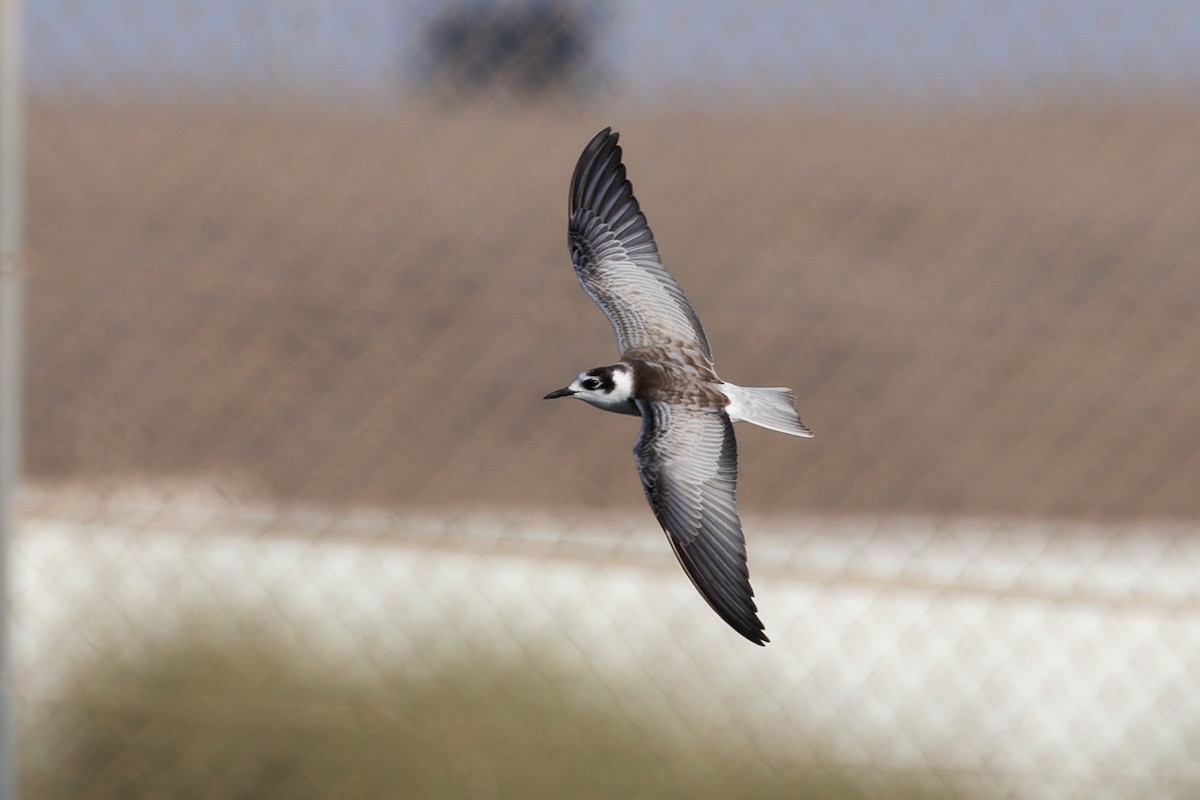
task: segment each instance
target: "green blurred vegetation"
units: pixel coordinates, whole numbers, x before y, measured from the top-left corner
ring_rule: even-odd
[[[418,670],[409,658],[365,659],[359,667],[335,667],[285,642],[263,624],[226,630],[200,625],[162,641],[97,649],[91,663],[82,663],[55,701],[39,704],[21,739],[24,799],[246,798],[550,798],[948,798],[958,796],[936,782],[872,771],[856,775],[813,764],[811,750],[797,742],[805,757],[790,765],[769,764],[718,741],[684,745],[660,731],[646,729],[589,688],[589,676],[573,676],[537,654],[506,659],[476,651],[438,657],[437,642],[419,643],[409,652],[431,656]],[[536,642],[512,652],[539,653]]]

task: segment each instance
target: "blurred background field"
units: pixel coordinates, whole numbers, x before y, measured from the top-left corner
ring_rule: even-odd
[[[580,290],[565,257],[565,185],[582,142],[607,123],[622,130],[632,177],[664,253],[711,331],[719,368],[737,382],[791,384],[819,437],[809,444],[747,430],[746,505],[772,511],[1191,517],[1200,513],[1200,348],[1196,347],[1200,185],[1190,174],[1200,148],[1200,111],[1185,103],[1081,110],[1048,103],[1041,108],[831,112],[817,109],[687,112],[596,105],[507,110],[402,110],[391,112],[34,105],[31,113],[29,474],[45,479],[219,475],[279,498],[391,504],[642,505],[626,447],[597,452],[587,442],[637,436],[627,420],[544,406],[540,397],[586,367],[616,360],[608,323]]]
[[[1200,790],[1200,492],[1200,13],[1184,3],[1010,3],[682,4],[172,3],[28,3],[25,29],[27,206],[24,471],[10,561],[12,635],[24,797],[1194,797]],[[705,606],[676,565],[642,497],[631,461],[634,421],[539,399],[584,368],[616,360],[610,327],[575,282],[565,247],[565,190],[578,150],[604,125],[620,130],[630,174],[665,259],[703,318],[723,376],[746,385],[792,385],[812,442],[742,428],[739,497],[769,647],[744,646]]]

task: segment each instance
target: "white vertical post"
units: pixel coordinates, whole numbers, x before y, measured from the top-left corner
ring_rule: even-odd
[[[14,705],[10,666],[9,636],[11,617],[8,555],[12,543],[13,499],[20,464],[21,306],[21,270],[24,178],[22,138],[23,129],[21,0],[0,0],[0,800],[17,800]]]

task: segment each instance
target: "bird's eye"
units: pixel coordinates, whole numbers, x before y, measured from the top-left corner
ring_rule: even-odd
[[[600,383],[597,379],[593,378],[588,378],[581,382],[581,386],[586,390],[594,390],[599,387]]]

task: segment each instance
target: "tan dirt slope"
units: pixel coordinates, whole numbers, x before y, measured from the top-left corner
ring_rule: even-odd
[[[758,513],[884,512],[1200,518],[1200,112],[1183,105],[1046,105],[913,113],[797,109],[720,115],[585,107],[488,112],[417,110],[393,114],[253,109],[34,106],[30,125],[27,470],[34,479],[110,483],[141,476],[213,479],[292,501],[369,503],[397,507],[520,505],[630,507],[643,503],[630,457],[637,421],[542,397],[584,368],[615,361],[613,335],[574,281],[565,247],[565,196],[570,170],[583,143],[606,123],[621,129],[632,178],[665,258],[702,316],[724,377],[748,385],[792,385],[812,442],[740,427],[743,502]]]

